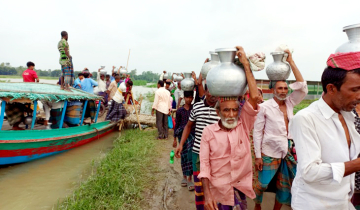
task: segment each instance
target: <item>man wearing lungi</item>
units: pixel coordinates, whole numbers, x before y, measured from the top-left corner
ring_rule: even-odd
[[[65,30],[61,32],[61,37],[62,37],[58,44],[58,49],[60,53],[60,57],[59,62],[61,66],[61,72],[62,70],[61,77],[61,89],[64,90],[71,91],[70,88],[73,85],[74,81],[74,72],[73,68],[72,57],[70,54],[69,49],[69,45],[67,41],[68,39],[68,34]]]
[[[261,209],[261,205],[263,197],[263,192],[266,190],[272,191],[276,193],[274,210],[280,210],[283,204],[291,205],[291,196],[290,189],[296,173],[296,161],[290,151],[293,146],[292,137],[288,129],[288,125],[293,116],[293,108],[303,100],[308,91],[307,84],[304,80],[293,59],[290,51],[286,50],[288,54],[287,60],[293,72],[296,79],[295,83],[289,85],[295,91],[288,96],[288,86],[285,81],[270,81],[270,88],[273,91],[274,97],[261,104],[259,113],[255,122],[254,127],[253,137],[255,153],[255,165],[258,174],[258,178],[255,182],[254,190],[256,194],[255,203],[255,210]]]
[[[294,210],[310,210],[315,209],[338,210],[353,210],[355,209],[351,201],[354,191],[355,185],[355,172],[360,171],[360,158],[358,158],[360,151],[360,135],[356,130],[357,121],[355,115],[352,111],[360,101],[360,52],[352,52],[348,53],[339,53],[330,55],[327,61],[327,66],[322,75],[321,81],[324,93],[318,101],[314,102],[308,107],[298,112],[291,122],[289,127],[294,139],[297,150],[298,161],[297,172],[291,191],[293,195],[291,205]]]
[[[109,120],[117,122],[118,121],[125,118],[126,114],[126,110],[124,106],[123,105],[124,97],[126,89],[126,85],[123,83],[122,83],[117,90],[117,91],[112,99],[110,107],[106,117],[106,120]]]
[[[250,98],[245,103],[240,114],[240,103],[237,96],[233,97],[220,97],[215,106],[218,115],[220,119],[217,123],[206,126],[202,134],[200,149],[200,173],[198,177],[202,180],[204,190],[205,202],[205,208],[208,210],[230,210],[234,209],[247,210],[246,196],[251,198],[255,198],[255,194],[252,185],[252,176],[253,178],[249,134],[253,127],[259,108],[257,104],[258,96],[258,92],[256,82],[250,68],[249,62],[242,47],[237,47],[238,51],[237,54],[244,67],[250,94]]]

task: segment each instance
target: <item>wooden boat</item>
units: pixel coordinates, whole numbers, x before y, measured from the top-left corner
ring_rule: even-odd
[[[47,84],[31,83],[0,83],[0,99],[2,99],[0,121],[0,165],[12,164],[26,162],[37,159],[60,153],[85,144],[98,139],[113,131],[117,123],[108,121],[96,123],[99,110],[98,108],[94,124],[86,125],[82,125],[84,117],[87,100],[97,100],[101,97],[76,89],[72,89],[72,92],[61,90],[59,86]],[[32,103],[35,105],[31,128],[27,130],[1,130],[4,119],[4,113],[6,102]],[[36,116],[36,108],[37,100],[60,101],[64,101],[65,104],[62,113],[61,125],[59,129],[39,130],[33,130]],[[72,100],[84,100],[85,104],[83,108],[83,114],[81,118],[81,126],[65,128],[61,128],[65,113],[67,101]]]

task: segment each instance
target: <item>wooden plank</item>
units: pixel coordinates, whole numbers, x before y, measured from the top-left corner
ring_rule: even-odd
[[[10,102],[25,103],[31,103],[33,102],[29,99],[22,98],[20,99],[14,99],[12,100],[11,98],[7,98],[3,97],[0,99],[6,102]]]

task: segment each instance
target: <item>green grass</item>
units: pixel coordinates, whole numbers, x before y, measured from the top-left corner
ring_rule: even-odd
[[[154,102],[155,94],[155,92],[149,92],[145,94],[145,98],[150,102]]]
[[[8,78],[17,79],[21,79],[24,77],[17,75],[0,75],[0,78]],[[53,80],[57,80],[60,78],[56,77],[51,77],[39,76],[40,81],[42,80],[40,79]]]
[[[303,109],[309,106],[312,102],[317,101],[315,100],[303,100],[302,102],[294,107],[294,114],[295,114],[302,109]]]
[[[155,160],[159,152],[157,149],[158,142],[152,138],[155,134],[156,130],[147,131],[133,130],[126,130],[122,133],[121,137],[114,141],[114,148],[102,159],[94,166],[93,174],[84,182],[80,186],[71,196],[69,196],[57,206],[57,209],[87,209],[101,210],[106,209],[139,209],[145,205],[143,197],[144,189],[152,188],[156,178],[153,174],[158,172],[157,164]]]
[[[157,84],[155,83],[147,85],[146,86],[146,87],[151,88],[157,88]]]
[[[147,85],[147,81],[145,80],[133,80],[133,85],[138,86],[146,86]]]

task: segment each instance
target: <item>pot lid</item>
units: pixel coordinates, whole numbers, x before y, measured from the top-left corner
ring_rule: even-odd
[[[216,54],[218,52],[231,51],[236,52],[237,51],[236,48],[232,47],[230,48],[219,48],[215,49]]]
[[[360,23],[356,24],[350,25],[343,27],[343,32],[346,32],[344,31],[350,29],[360,27]]]

